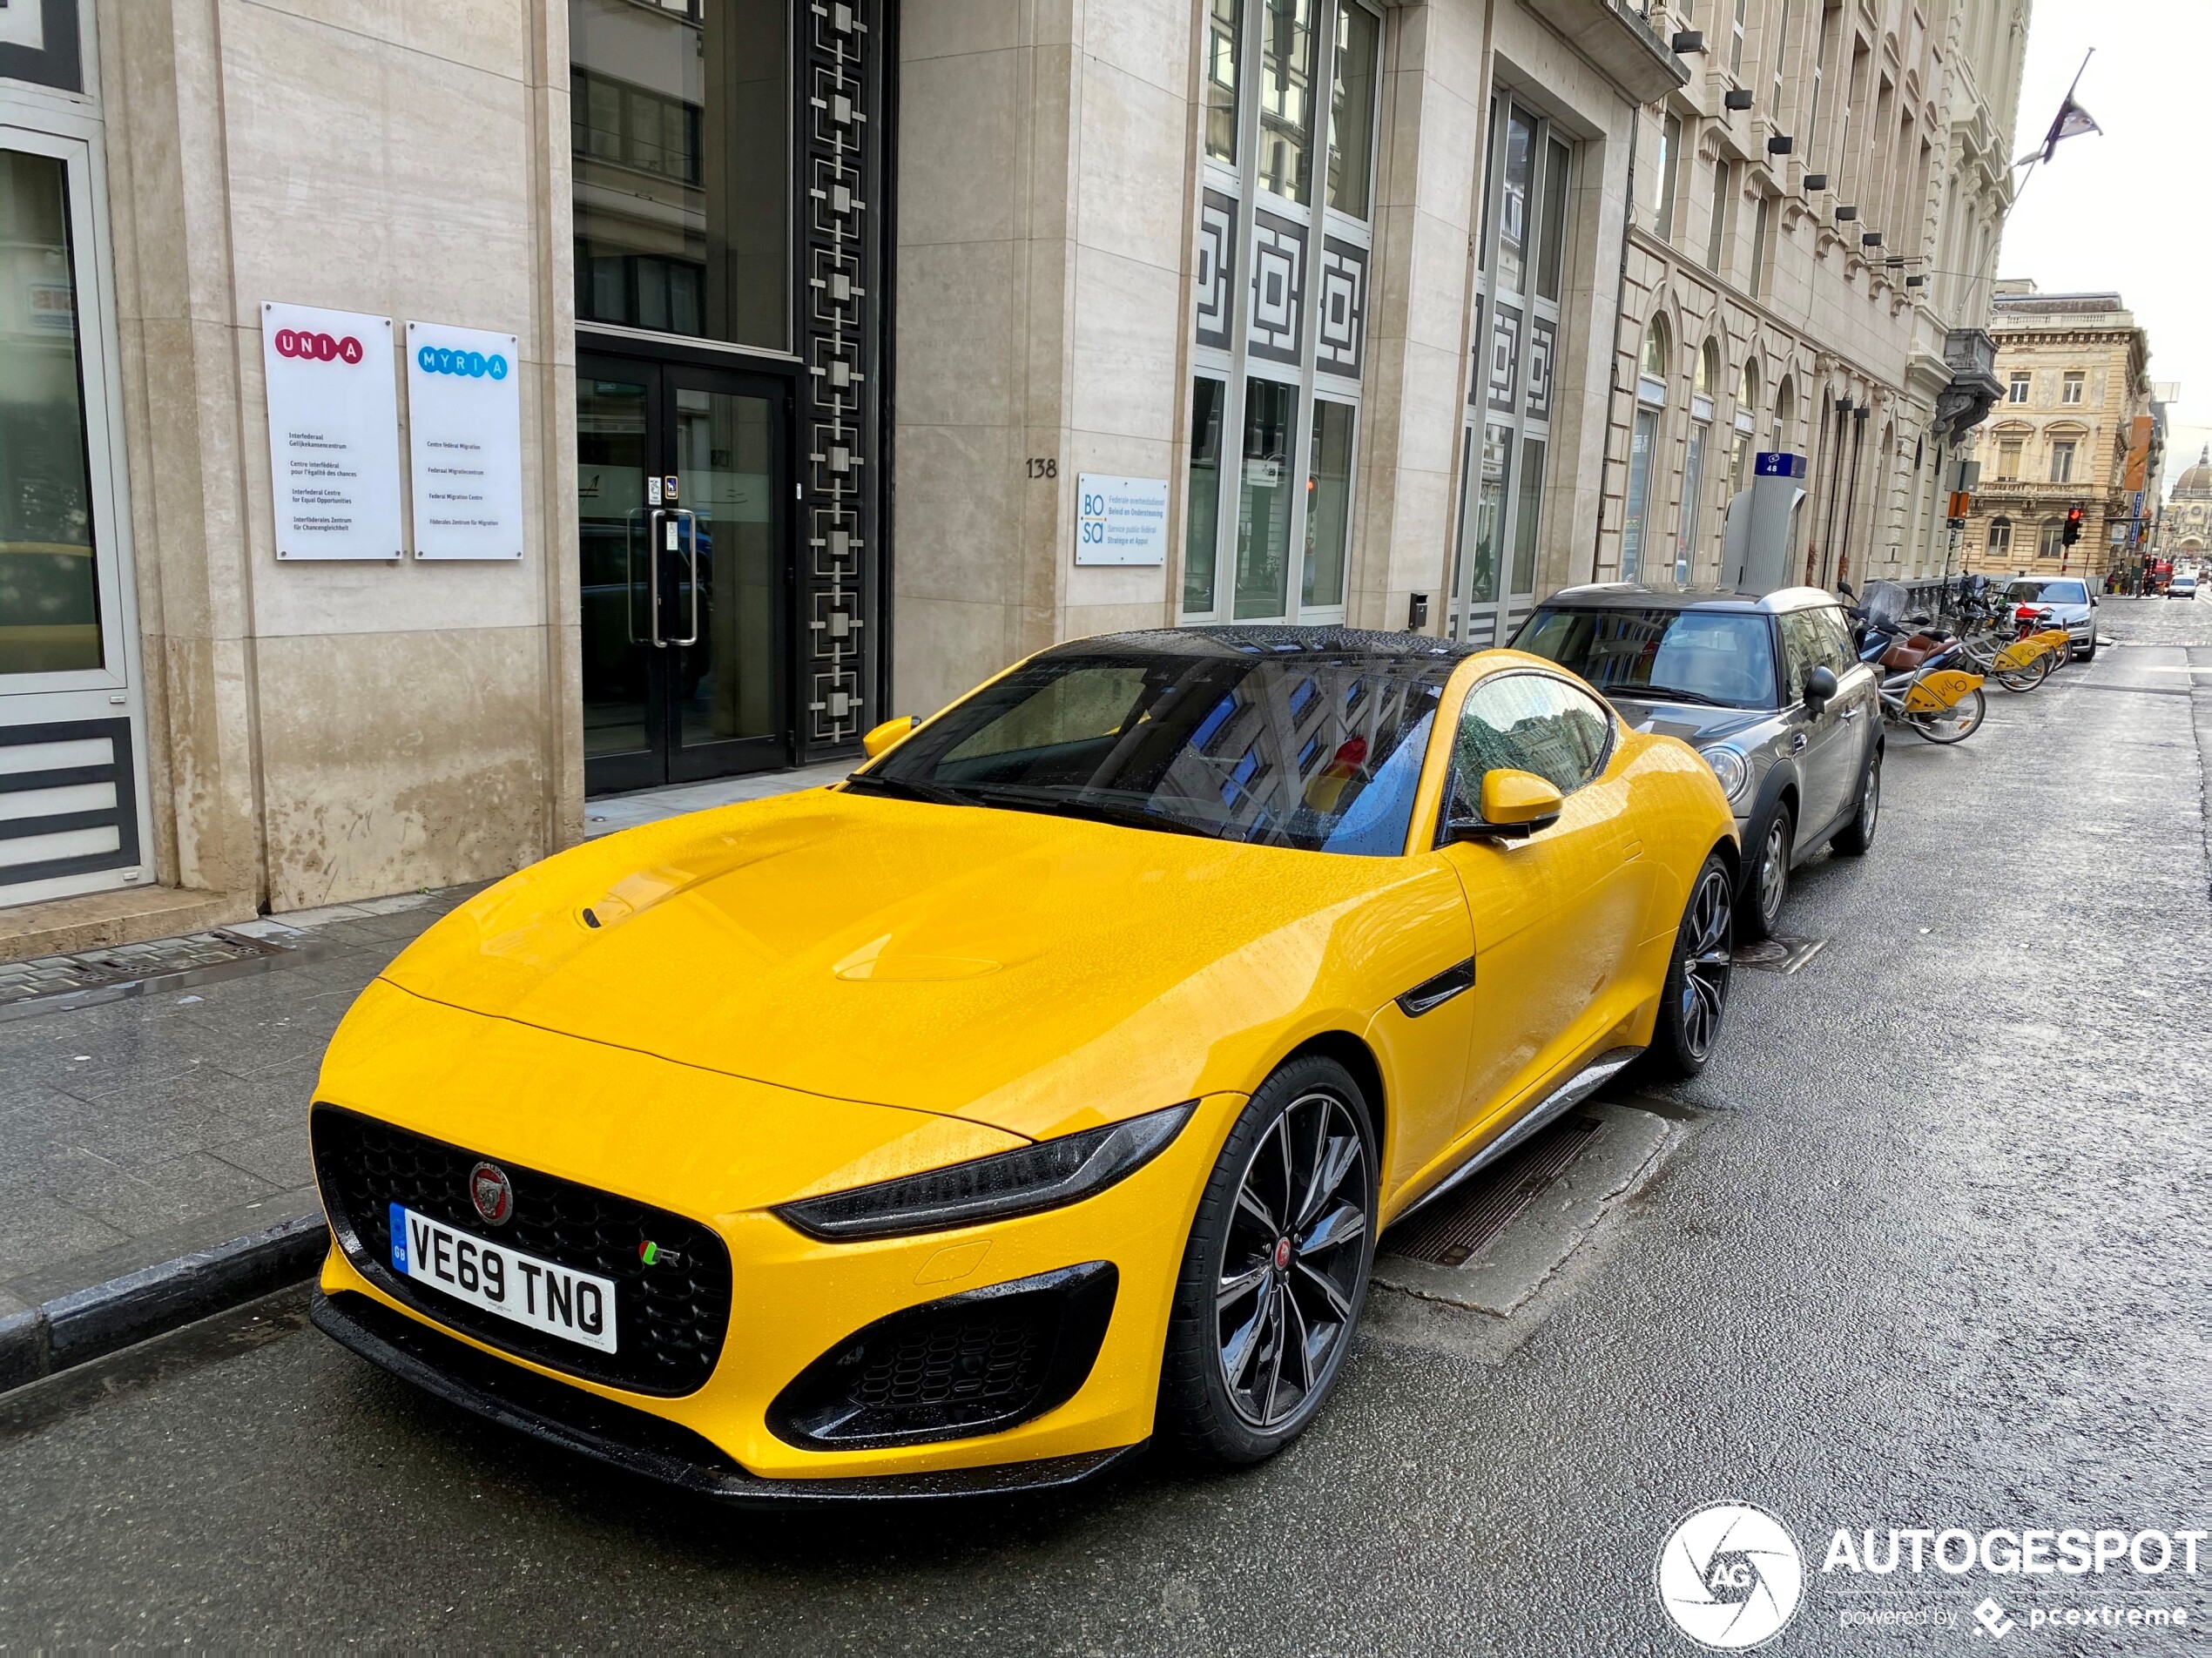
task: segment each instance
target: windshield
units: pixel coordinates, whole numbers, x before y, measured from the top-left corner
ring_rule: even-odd
[[[1602,691],[1654,700],[1677,700],[1731,707],[1767,708],[1777,705],[1771,629],[1764,614],[1662,609],[1547,610],[1538,610],[1514,643],[1516,648],[1547,657],[1577,674]]]
[[[2086,585],[2079,579],[2014,580],[2006,590],[2006,601],[2012,603],[2087,603]]]
[[[1101,650],[1077,646],[1038,657],[956,704],[851,781],[855,789],[948,803],[1051,812],[1247,843],[1371,856],[1403,854],[1419,778],[1439,698],[1457,658],[1447,653],[1408,660],[1306,653],[1261,643],[1211,646],[1196,640],[1190,650]]]

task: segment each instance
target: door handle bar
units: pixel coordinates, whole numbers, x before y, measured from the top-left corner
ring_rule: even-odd
[[[696,515],[689,509],[677,509],[673,514],[672,531],[679,526],[684,538],[684,549],[686,553],[690,594],[690,630],[686,637],[667,641],[671,645],[687,647],[698,644],[700,637],[700,610]]]

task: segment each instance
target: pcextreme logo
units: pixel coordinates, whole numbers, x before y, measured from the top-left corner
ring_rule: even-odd
[[[1770,1641],[1791,1621],[1803,1593],[1804,1561],[1795,1540],[1774,1515],[1754,1505],[1725,1502],[1708,1506],[1688,1515],[1671,1532],[1660,1550],[1656,1570],[1656,1589],[1662,1608],[1683,1633],[1709,1649],[1726,1651],[1750,1650]]]

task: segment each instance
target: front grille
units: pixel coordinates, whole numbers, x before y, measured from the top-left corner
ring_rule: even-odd
[[[786,1442],[809,1448],[857,1448],[914,1444],[1001,1432],[1065,1403],[1087,1379],[1105,1335],[1117,1290],[1117,1271],[1110,1263],[1094,1262],[926,1304],[880,1318],[831,1346],[784,1389],[768,1409],[768,1425]]]
[[[685,1217],[500,1160],[514,1190],[513,1213],[496,1230],[480,1219],[469,1196],[469,1174],[482,1155],[319,1102],[312,1113],[311,1133],[318,1182],[336,1236],[358,1270],[388,1294],[448,1326],[555,1369],[627,1390],[666,1397],[687,1393],[702,1386],[714,1368],[729,1321],[732,1278],[727,1250],[717,1233]],[[516,1250],[615,1280],[617,1352],[604,1354],[492,1314],[390,1270],[389,1204],[395,1202],[476,1237],[490,1236]],[[655,1265],[644,1264],[642,1245],[657,1245]]]

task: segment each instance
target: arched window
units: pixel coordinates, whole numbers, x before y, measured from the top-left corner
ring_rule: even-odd
[[[1622,530],[1620,576],[1624,582],[1639,579],[1646,543],[1652,475],[1657,465],[1661,428],[1670,359],[1669,340],[1663,316],[1655,314],[1648,326],[1642,346],[1631,442]]]
[[[1773,449],[1777,452],[1785,452],[1789,447],[1788,438],[1794,421],[1794,390],[1791,380],[1785,375],[1779,382],[1776,396],[1772,427]]]
[[[2007,517],[1997,516],[1991,521],[1988,529],[1986,550],[1989,557],[2000,560],[2010,559],[2012,547],[2013,524]]]
[[[1750,486],[1751,457],[1756,441],[1759,377],[1756,360],[1747,359],[1742,369],[1734,414],[1729,472],[1730,498]]]
[[[1693,388],[1695,394],[1710,399],[1716,395],[1722,371],[1720,349],[1716,340],[1709,340],[1704,345],[1700,355]]]
[[[1746,361],[1741,374],[1738,393],[1738,409],[1744,412],[1755,413],[1758,403],[1759,388],[1759,377],[1757,361],[1753,359]]]
[[[1660,381],[1662,387],[1669,375],[1669,337],[1663,316],[1655,315],[1649,325],[1644,340],[1640,367],[1641,376]]]
[[[1682,497],[1674,573],[1677,584],[1686,584],[1692,579],[1701,549],[1703,496],[1707,458],[1711,449],[1711,428],[1715,393],[1722,374],[1721,354],[1716,340],[1709,339],[1700,349],[1694,371],[1689,428],[1684,451]]]

